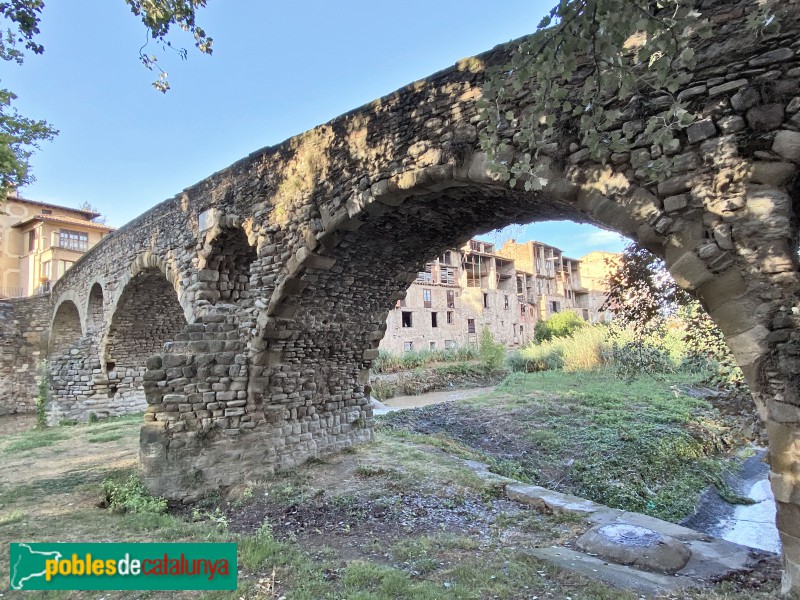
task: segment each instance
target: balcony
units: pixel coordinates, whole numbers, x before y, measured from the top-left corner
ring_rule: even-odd
[[[84,253],[88,251],[89,246],[87,241],[76,241],[70,240],[68,241],[62,240],[54,244],[53,248],[61,249],[78,252]]]

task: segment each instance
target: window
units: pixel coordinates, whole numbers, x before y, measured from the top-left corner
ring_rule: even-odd
[[[448,290],[447,293],[447,307],[450,308],[455,308],[455,291],[453,290]]]
[[[42,269],[41,278],[43,279],[50,280],[51,276],[51,261],[47,261],[42,263]]]
[[[444,344],[445,349],[453,349],[457,346],[455,340],[446,340],[445,339]]]
[[[555,301],[552,301],[551,304],[551,311],[554,313],[558,313],[559,311],[559,303]]]
[[[520,311],[521,316],[524,316],[525,314],[525,307],[522,303],[520,306]]]
[[[510,296],[506,295],[504,297],[504,309],[509,309],[510,304],[509,301],[509,297]]]
[[[488,303],[488,293],[484,293],[483,296],[483,304],[484,308],[488,308],[489,304]]]
[[[31,252],[35,251],[36,245],[37,234],[36,230],[31,230],[28,234],[28,251]]]
[[[63,275],[74,263],[74,261],[59,260],[59,264],[57,276]]]
[[[71,250],[86,252],[88,249],[88,234],[84,232],[80,232],[62,229],[59,233],[59,247]]]
[[[475,325],[475,320],[473,319],[468,319],[467,321],[468,329],[468,333],[474,334],[476,332]]]
[[[431,341],[429,344],[430,351],[431,350],[435,350],[436,348],[436,343],[435,341]]]
[[[404,342],[404,350],[405,352],[409,352],[413,351],[413,342],[411,341],[408,341]]]
[[[450,267],[440,267],[440,283],[446,285],[455,285],[455,270]]]
[[[520,325],[519,327],[519,331],[520,335],[523,335],[523,331],[524,331],[523,325]]]
[[[431,290],[429,289],[424,289],[422,290],[423,294],[423,303],[425,308],[429,308],[432,306],[431,295]]]
[[[408,311],[402,311],[401,315],[402,319],[402,328],[412,328],[412,312]]]
[[[433,328],[437,328],[438,326],[437,312],[432,312],[431,315],[431,327]]]
[[[452,255],[451,251],[445,251],[441,256],[439,260],[441,264],[448,265],[452,265]]]
[[[447,311],[446,315],[447,323],[448,324],[452,324],[453,322],[453,311]]]

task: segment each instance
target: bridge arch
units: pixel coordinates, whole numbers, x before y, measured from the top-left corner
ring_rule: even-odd
[[[50,328],[50,357],[57,356],[68,351],[71,345],[75,344],[82,337],[85,330],[85,323],[78,308],[78,300],[75,294],[67,291],[59,300],[53,313]]]
[[[114,397],[117,403],[124,403],[130,410],[135,407],[142,411],[145,405],[144,381],[147,359],[162,352],[165,343],[174,340],[188,323],[186,314],[191,314],[191,307],[181,306],[180,282],[176,273],[163,258],[148,253],[137,258],[117,285],[111,305],[110,315],[100,354],[102,369],[108,380],[109,395]]]
[[[219,302],[228,303],[235,303],[239,300],[248,298],[250,293],[251,266],[257,257],[257,250],[251,245],[249,237],[238,218],[232,217],[222,217],[205,233],[202,247],[198,254],[198,289],[195,295],[195,300],[204,300],[212,304]]]

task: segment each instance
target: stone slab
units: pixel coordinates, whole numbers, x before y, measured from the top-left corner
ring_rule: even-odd
[[[649,596],[655,596],[667,593],[674,592],[697,586],[697,582],[687,577],[675,575],[666,575],[642,571],[629,567],[605,562],[601,559],[566,548],[557,546],[553,547],[530,549],[526,553],[566,570],[581,574],[592,579],[598,580],[617,588]]]
[[[605,506],[596,503],[573,495],[560,493],[538,486],[519,483],[506,486],[506,492],[509,499],[524,503],[539,508],[546,508],[555,513],[582,514],[587,515],[606,510]]]

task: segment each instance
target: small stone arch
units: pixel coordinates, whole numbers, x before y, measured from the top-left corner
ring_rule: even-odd
[[[104,305],[105,297],[104,288],[100,281],[96,281],[90,288],[86,309],[86,328],[87,332],[96,333],[103,329],[104,321]]]
[[[72,293],[68,293],[61,298],[54,312],[50,327],[49,355],[56,356],[65,352],[82,337],[85,330],[85,324],[82,320],[78,306]]]
[[[205,300],[212,304],[219,302],[232,303],[249,297],[251,266],[257,257],[256,248],[251,245],[247,234],[236,217],[223,217],[205,234],[203,246],[199,254],[196,300]]]

